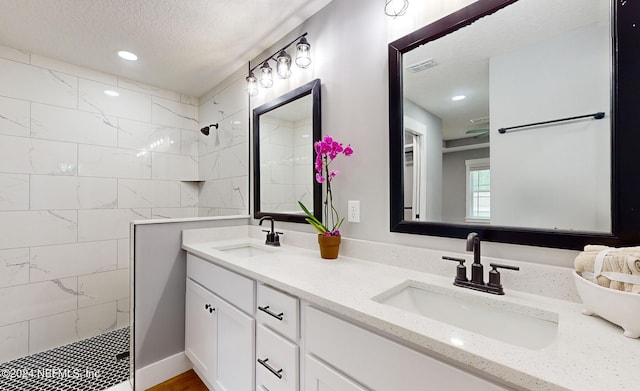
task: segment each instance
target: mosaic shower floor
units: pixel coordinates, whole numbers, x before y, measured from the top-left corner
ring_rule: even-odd
[[[103,390],[126,381],[129,377],[129,356],[120,354],[129,351],[129,326],[67,345],[18,359],[0,365],[0,390],[5,391],[98,391]]]

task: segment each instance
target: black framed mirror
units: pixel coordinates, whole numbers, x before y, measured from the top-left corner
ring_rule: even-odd
[[[640,31],[636,26],[640,4],[631,2],[591,0],[540,3],[536,0],[480,0],[389,44],[390,231],[395,232],[462,238],[474,230],[486,241],[580,250],[585,244],[598,243],[618,246],[640,243],[640,183],[633,159],[640,150],[638,96],[640,89],[640,53],[637,49]],[[558,44],[591,32],[588,27],[599,29],[598,44],[605,44],[608,52],[594,61],[584,61],[574,49],[581,47],[591,50],[594,46],[578,39],[565,50]],[[448,149],[458,152],[473,149],[476,156],[468,156],[455,166],[463,179],[457,191],[441,183],[451,181],[444,177]],[[589,92],[599,103],[576,105],[587,112],[576,112],[575,103],[584,103],[583,86],[589,89],[593,79],[562,85],[581,71],[605,74],[607,84]],[[425,92],[442,91],[458,82],[471,81],[472,72],[487,76],[468,90],[451,89],[451,95],[420,97]],[[555,62],[563,53],[575,60],[561,72],[562,80],[556,81],[546,66]],[[455,98],[469,105],[477,97],[485,100],[466,116],[456,114]],[[456,198],[461,192],[465,197],[458,215],[448,214],[442,204]],[[466,129],[457,122],[458,137],[444,137],[460,118],[467,123]],[[541,55],[544,51],[531,51],[545,45],[554,47],[559,56]],[[482,37],[485,32],[490,52],[481,60]],[[592,115],[549,125],[537,123],[583,115]],[[556,177],[545,193],[541,182],[548,177]],[[419,137],[435,127],[441,137]],[[595,134],[588,148],[582,149],[586,134]],[[589,8],[593,9],[596,21],[579,22],[580,18],[589,18]],[[423,83],[414,74],[436,74]],[[545,75],[521,72],[532,68],[545,70]],[[567,223],[561,219],[569,215],[582,219]],[[532,187],[512,185],[525,178]],[[522,162],[537,161],[533,168],[523,168]],[[513,42],[523,35],[525,44],[516,47]],[[424,164],[421,156],[432,156],[432,164]],[[512,161],[499,160],[505,154],[515,155]],[[509,192],[497,187],[501,182],[510,185]],[[578,191],[560,193],[561,185]],[[585,158],[577,163],[572,151]],[[552,152],[557,145],[565,145],[563,150]],[[514,209],[505,209],[508,204],[520,205]],[[541,33],[537,42],[531,31]],[[517,126],[504,132],[498,130]]]
[[[316,79],[258,107],[253,110],[254,196],[254,218],[260,218],[268,215],[279,221],[296,222],[305,222],[305,216],[298,204],[300,200],[318,219],[322,220],[321,201],[321,185],[314,180],[314,142],[321,139],[321,79]]]

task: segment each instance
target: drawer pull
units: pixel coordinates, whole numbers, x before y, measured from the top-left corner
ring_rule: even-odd
[[[281,321],[283,320],[283,317],[284,313],[282,312],[278,314],[276,314],[268,309],[271,307],[269,306],[262,307],[258,306],[258,309]]]
[[[256,360],[273,374],[280,379],[282,379],[282,373],[283,369],[276,370],[271,367],[271,366],[267,364],[268,358],[263,359],[265,360],[259,359]]]

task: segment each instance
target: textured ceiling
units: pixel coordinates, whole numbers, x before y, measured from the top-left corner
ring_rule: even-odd
[[[0,0],[0,44],[23,50],[190,95],[200,97],[233,72],[266,49],[331,1],[329,0],[51,0]],[[125,62],[116,56],[118,50],[130,50],[140,56],[136,63]]]

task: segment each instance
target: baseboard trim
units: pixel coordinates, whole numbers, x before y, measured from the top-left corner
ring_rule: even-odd
[[[186,356],[184,352],[178,353],[146,366],[135,371],[134,385],[134,390],[138,391],[142,391],[154,386],[189,370],[193,367],[191,362]]]

